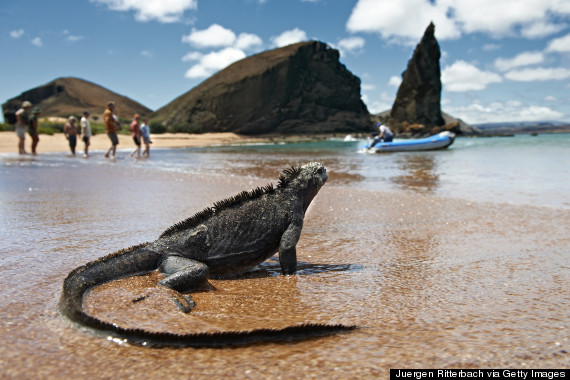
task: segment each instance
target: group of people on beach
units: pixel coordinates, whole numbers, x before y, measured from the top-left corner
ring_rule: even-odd
[[[89,120],[89,115],[90,115],[88,111],[84,111],[80,123],[79,128],[76,124],[78,120],[73,116],[69,117],[63,131],[66,138],[67,139],[73,156],[75,156],[75,150],[77,142],[77,136],[82,134],[83,138],[82,139],[84,143],[84,157],[88,157],[89,153],[88,151],[92,134],[91,128]]]
[[[18,139],[18,148],[19,154],[27,154],[25,147],[26,128],[32,140],[31,149],[32,156],[37,154],[37,146],[39,142],[38,129],[38,122],[41,112],[40,108],[36,107],[32,109],[32,103],[28,101],[24,101],[21,107],[15,114],[16,118],[15,129]],[[84,111],[78,127],[76,117],[72,116],[68,118],[63,130],[64,135],[68,141],[72,155],[76,156],[77,137],[81,135],[84,143],[84,157],[89,157],[89,153],[90,139],[93,134],[89,120],[90,112]],[[130,130],[136,149],[130,154],[130,158],[137,154],[137,157],[141,157],[141,138],[145,145],[142,156],[150,157],[150,129],[148,123],[148,119],[144,118],[142,124],[140,122],[140,115],[135,114],[130,125]],[[115,113],[115,102],[109,101],[103,115],[105,130],[112,144],[104,156],[107,158],[115,158],[116,150],[119,141],[117,133],[122,129],[118,118]]]
[[[140,123],[140,114],[135,114],[129,128],[134,142],[136,146],[135,150],[128,156],[132,157],[137,152],[137,157],[141,157],[141,136],[146,148],[142,153],[142,156],[150,157],[150,145],[152,142],[150,139],[150,129],[148,125],[148,119],[144,117],[142,125]],[[115,108],[115,103],[111,101],[107,103],[107,107],[103,115],[104,123],[107,134],[111,142],[111,146],[108,150],[105,155],[106,158],[115,158],[116,151],[116,147],[119,143],[117,133],[121,128],[118,118],[114,112]]]
[[[15,130],[19,139],[18,148],[20,154],[27,154],[24,147],[26,128],[27,127],[32,140],[31,148],[33,156],[37,154],[36,149],[39,141],[38,130],[38,118],[41,112],[37,106],[30,112],[32,105],[30,101],[24,101],[21,108],[16,113],[16,121]],[[84,143],[84,157],[89,157],[89,152],[90,140],[92,132],[89,120],[90,115],[88,111],[84,111],[78,127],[77,120],[73,115],[69,117],[63,131],[66,138],[68,140],[72,155],[76,156],[77,135],[83,135],[82,139]],[[136,148],[128,157],[132,157],[137,153],[137,157],[141,157],[141,139],[145,146],[142,156],[150,157],[150,129],[148,123],[148,119],[144,118],[142,124],[140,122],[140,114],[135,114],[129,128]],[[114,159],[116,154],[116,148],[119,143],[117,132],[121,131],[121,126],[118,118],[115,113],[115,102],[109,101],[103,115],[105,130],[111,142],[111,147],[107,150],[105,157]],[[370,134],[373,139],[371,147],[380,142],[391,142],[393,138],[393,133],[389,128],[381,123],[376,124],[378,132]]]

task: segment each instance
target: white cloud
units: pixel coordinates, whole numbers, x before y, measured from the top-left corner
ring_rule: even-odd
[[[477,0],[435,0],[359,0],[354,7],[346,25],[348,31],[378,33],[385,39],[406,43],[417,41],[431,20],[436,26],[436,35],[439,40],[454,39],[464,34],[478,32],[498,37],[521,35],[527,38],[536,38],[545,36],[561,30],[567,26],[553,21],[570,15],[570,7],[568,1],[552,0]]]
[[[17,29],[19,30],[14,30],[10,32],[10,36],[13,38],[17,38],[15,39],[22,37],[24,34],[25,33],[23,29]]]
[[[522,2],[519,0],[480,0],[476,2],[468,0],[460,0],[455,3],[454,11],[454,20],[462,25],[463,31],[467,33],[481,32],[497,36],[506,36],[514,33],[516,27],[520,25],[531,25],[542,21],[545,25],[550,13],[555,8],[555,0],[526,0]]]
[[[42,41],[40,37],[35,37],[35,38],[31,40],[32,45],[39,47],[43,46],[43,45]]]
[[[257,35],[248,33],[240,33],[238,37],[233,31],[217,24],[213,24],[206,29],[200,30],[192,29],[191,33],[182,37],[182,42],[191,44],[193,46],[199,48],[209,48],[232,47],[242,50],[249,50],[261,46],[263,43],[262,39]]]
[[[200,78],[207,77],[236,61],[246,57],[245,50],[250,50],[255,49],[263,45],[262,39],[258,35],[247,33],[240,33],[238,37],[233,31],[217,24],[213,24],[205,30],[199,30],[193,29],[190,34],[182,37],[182,42],[189,43],[198,48],[223,48],[222,50],[214,51],[207,53],[198,52],[194,51],[187,54],[181,59],[185,62],[192,61],[197,61],[185,74],[185,78]]]
[[[368,109],[368,110],[371,114],[375,114],[391,109],[393,104],[387,102],[381,101],[371,101],[366,95],[362,95],[362,100],[366,105]]]
[[[152,58],[153,56],[152,52],[151,52],[147,50],[142,50],[144,51],[141,51],[140,55],[146,58]]]
[[[433,4],[429,1],[423,0],[359,0],[353,9],[346,25],[348,32],[369,32],[378,33],[387,39],[403,39],[407,41],[417,41],[423,34],[429,23],[433,21],[436,26],[436,34],[439,39],[445,39],[456,38],[460,36],[460,32],[453,22],[446,17],[446,6],[442,5],[446,1],[439,1]]]
[[[82,36],[70,35],[66,37],[66,40],[70,42],[77,42],[83,39],[84,37]]]
[[[362,49],[365,44],[365,40],[360,37],[352,37],[339,40],[335,47],[339,50],[341,55],[348,53],[352,53]]]
[[[473,124],[495,122],[499,121],[504,122],[538,121],[553,120],[563,120],[564,114],[555,110],[546,107],[533,105],[525,105],[517,101],[508,101],[506,102],[496,102],[486,105],[475,103],[461,107],[446,107],[446,112],[467,122]]]
[[[497,69],[501,71],[507,71],[517,67],[525,66],[542,63],[544,61],[544,57],[543,53],[534,51],[535,52],[525,52],[521,53],[514,57],[509,59],[505,58],[499,58],[495,60],[494,64]]]
[[[485,89],[488,84],[502,82],[501,76],[495,73],[486,71],[482,71],[473,65],[461,60],[459,60],[448,66],[442,70],[441,77],[442,83],[445,90],[453,92],[475,91]]]
[[[565,53],[570,52],[570,34],[566,35],[566,36],[554,39],[550,41],[546,49],[547,52],[560,52]]]
[[[183,61],[198,61],[198,63],[194,65],[186,72],[185,77],[188,78],[198,78],[207,77],[235,62],[246,57],[245,53],[242,50],[231,47],[227,47],[219,51],[211,52],[207,54],[203,54],[198,52],[193,52],[186,55],[183,59]]]
[[[69,30],[63,30],[62,35],[65,36],[65,39],[70,42],[77,42],[83,39],[84,38],[83,36],[73,35],[70,34]]]
[[[562,119],[564,115],[560,112],[551,109],[547,107],[537,106],[530,106],[522,109],[518,115],[519,120],[536,121],[549,120],[558,120]]]
[[[522,36],[530,39],[546,37],[546,36],[554,34],[566,28],[568,26],[565,24],[557,24],[547,23],[543,20],[537,22],[526,27],[522,28],[521,32]]]
[[[263,43],[262,39],[258,36],[254,34],[244,33],[240,33],[235,42],[234,47],[238,49],[244,50],[248,50],[257,47],[261,46]]]
[[[136,20],[143,22],[154,20],[161,22],[168,23],[177,22],[181,20],[183,14],[186,10],[197,9],[197,0],[90,0],[91,2],[98,3],[108,6],[109,9],[117,11],[134,11]]]
[[[376,89],[376,86],[372,84],[361,84],[361,87],[362,91],[371,91]]]
[[[378,98],[372,101],[368,95],[362,95],[362,101],[366,104],[368,109],[370,113],[375,114],[391,109],[394,101],[394,96],[390,95],[383,91]]]
[[[546,101],[551,102],[557,102],[557,98],[553,96],[547,96],[543,99]]]
[[[514,70],[505,74],[505,78],[515,81],[529,82],[536,81],[561,80],[570,78],[570,69],[562,68],[535,68],[531,69],[526,69]]]
[[[400,85],[402,81],[402,77],[396,76],[391,76],[388,83],[390,86],[397,87],[397,89]]]
[[[182,58],[182,61],[186,62],[191,61],[198,61],[205,55],[199,52],[191,52],[187,54]]]
[[[290,30],[286,31],[277,36],[271,38],[273,45],[277,47],[281,47],[285,46],[299,42],[306,41],[307,37],[306,33],[302,30],[297,28]]]
[[[207,29],[201,30],[197,30],[193,28],[190,34],[182,37],[182,42],[189,43],[194,46],[199,48],[232,46],[236,40],[236,36],[234,32],[217,24],[212,24]]]
[[[197,64],[188,69],[186,73],[185,72],[185,77],[190,79],[197,78],[202,78],[211,76],[214,71],[211,71],[203,65]]]

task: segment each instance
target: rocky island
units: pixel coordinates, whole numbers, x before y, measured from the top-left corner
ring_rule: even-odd
[[[438,42],[435,37],[435,25],[430,23],[408,63],[407,69],[402,73],[402,81],[399,87],[392,109],[376,115],[381,121],[389,125],[395,134],[400,136],[419,137],[432,135],[444,131],[451,131],[459,135],[471,135],[481,133],[477,129],[460,120],[443,113],[441,109],[441,93],[442,87],[439,61],[441,54]]]
[[[234,63],[160,109],[150,117],[153,122],[160,122],[170,132],[232,132],[249,135],[262,134],[310,134],[367,132],[370,128],[370,115],[360,95],[360,79],[352,74],[339,60],[339,52],[322,42],[310,41],[295,44],[254,55]]]
[[[339,61],[339,51],[320,41],[307,41],[263,52],[238,61],[217,73],[155,112],[131,99],[113,92],[93,83],[77,78],[61,78],[25,92],[3,104],[3,110],[18,108],[25,99],[42,108],[42,117],[78,115],[85,109],[96,117],[102,113],[109,99],[117,103],[119,117],[128,118],[137,113],[150,117],[153,132],[217,133],[226,132],[250,136],[270,135],[283,137],[304,135],[357,134],[365,135],[372,131],[376,121],[381,121],[389,125],[398,137],[422,137],[449,130],[459,135],[481,135],[478,129],[441,111],[441,75],[439,61],[441,53],[435,35],[435,26],[431,22],[408,63],[392,109],[372,116],[361,99],[361,81]]]

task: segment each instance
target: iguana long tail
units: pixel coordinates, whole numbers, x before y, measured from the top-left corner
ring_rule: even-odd
[[[159,253],[147,248],[147,243],[123,250],[89,263],[72,271],[65,280],[59,306],[61,313],[73,321],[133,344],[157,347],[167,346],[176,347],[222,347],[244,345],[266,342],[288,341],[326,335],[354,329],[356,326],[317,324],[306,324],[286,327],[281,329],[258,329],[246,331],[234,331],[207,333],[175,334],[166,332],[151,332],[141,329],[127,329],[98,319],[86,313],[83,309],[82,303],[84,294],[91,288],[109,281],[132,275],[151,271],[158,268],[161,258]]]

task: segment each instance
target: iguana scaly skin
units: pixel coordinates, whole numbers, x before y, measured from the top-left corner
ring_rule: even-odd
[[[90,289],[100,284],[120,278],[158,269],[166,277],[158,283],[180,292],[189,292],[207,280],[208,276],[227,276],[244,272],[269,258],[278,251],[282,273],[287,275],[296,272],[296,245],[300,237],[305,213],[309,205],[328,178],[325,167],[319,163],[311,163],[287,170],[281,174],[276,188],[270,185],[250,191],[245,191],[231,198],[216,203],[211,207],[167,229],[156,241],[135,246],[112,254],[73,270],[64,281],[59,310],[71,320],[136,344],[159,346],[222,346],[248,344],[266,341],[290,340],[331,333],[354,328],[353,326],[317,324],[308,324],[277,329],[260,329],[241,332],[191,333],[187,334],[155,333],[140,329],[126,329],[88,315],[83,309],[82,302],[84,294]]]

